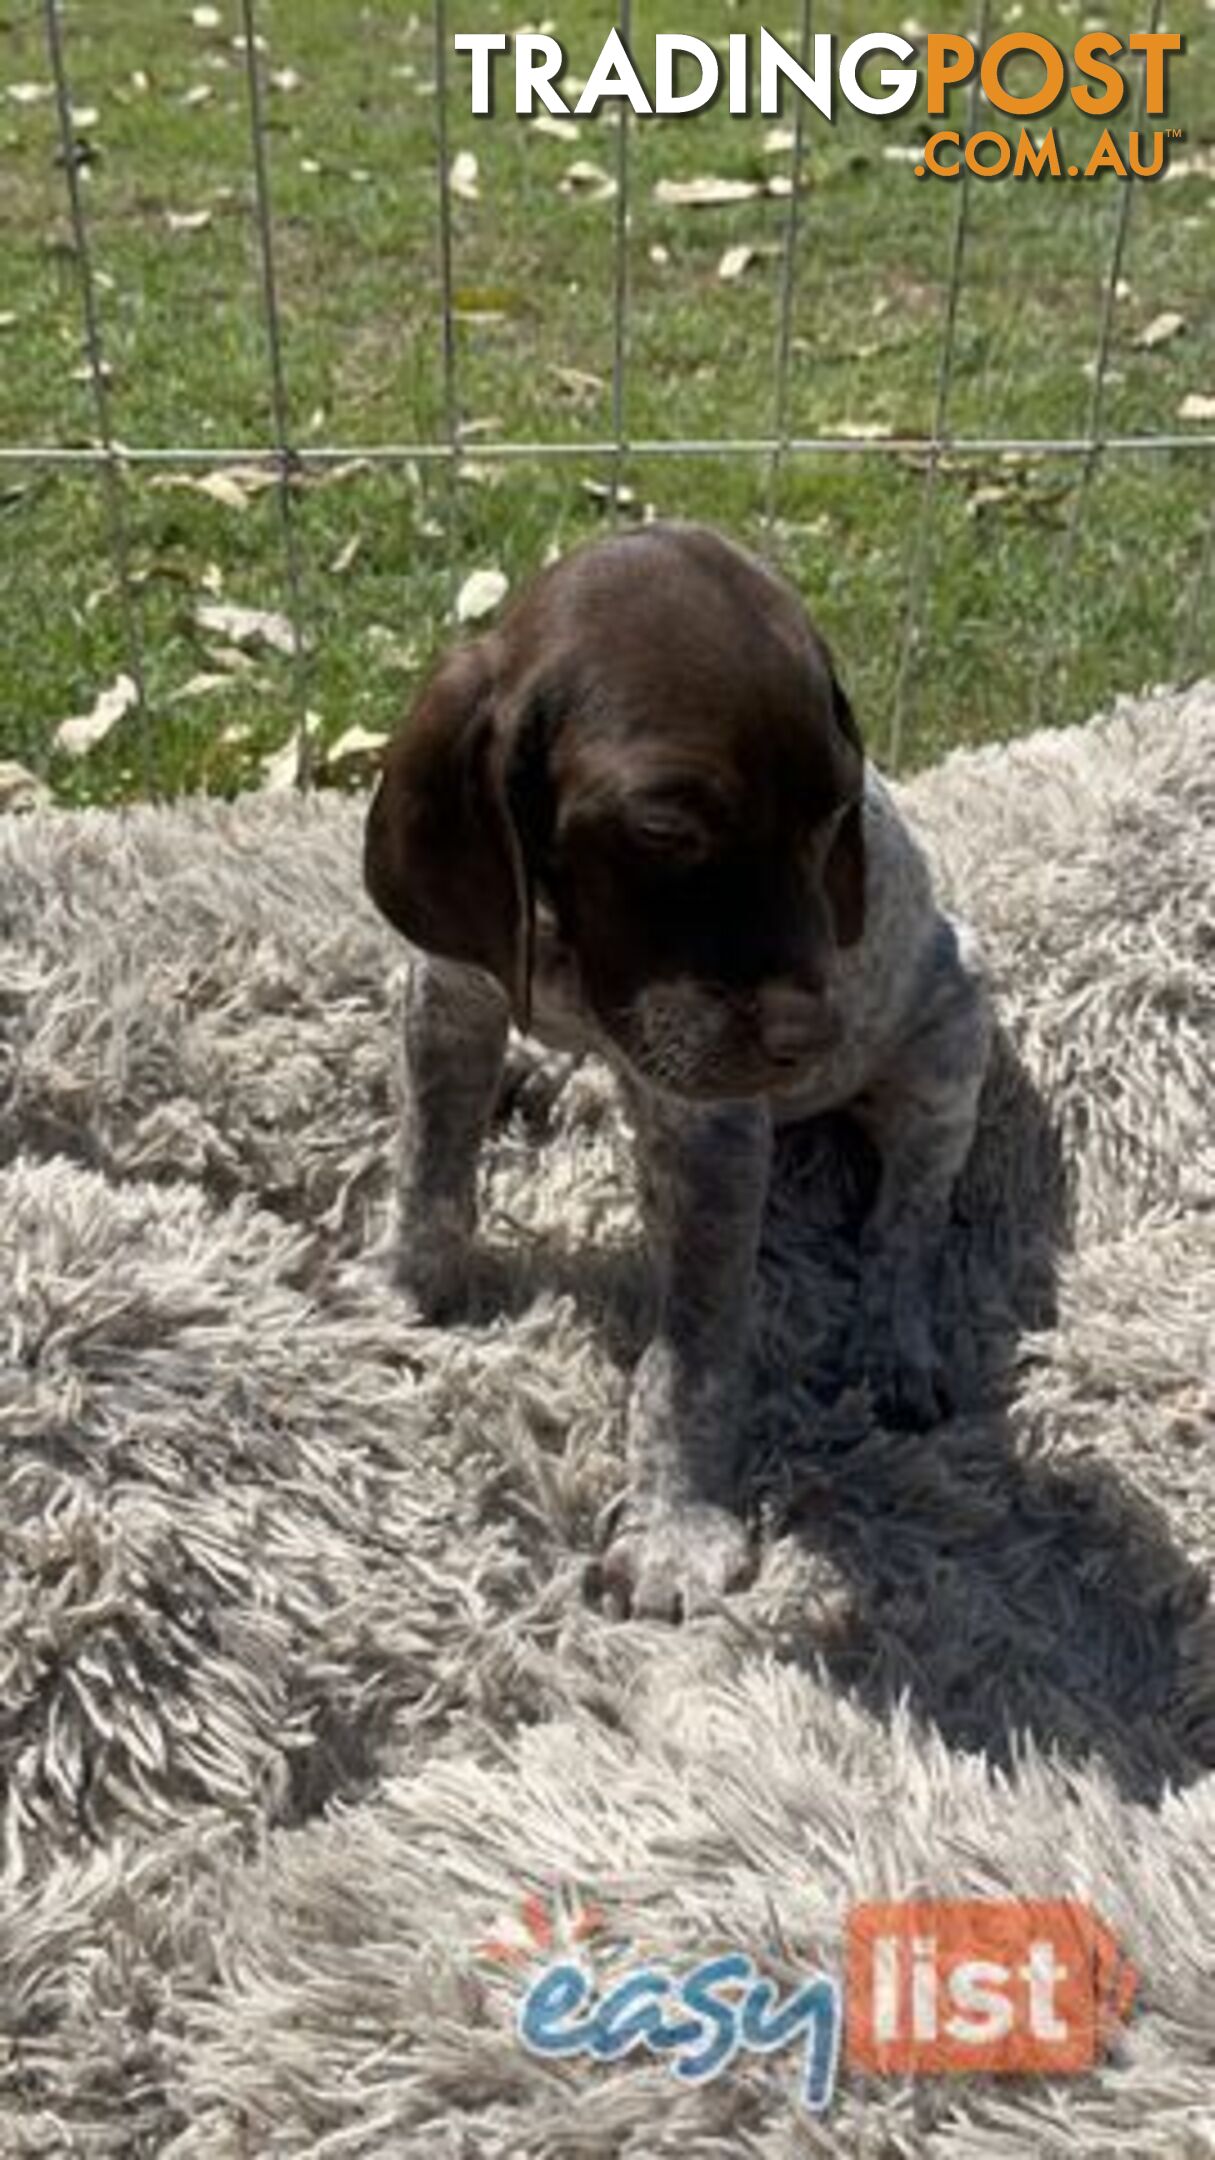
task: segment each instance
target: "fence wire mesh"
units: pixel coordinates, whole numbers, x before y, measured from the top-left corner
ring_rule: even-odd
[[[625,468],[646,461],[751,459],[767,470],[762,529],[766,550],[779,554],[777,507],[782,476],[793,460],[851,458],[913,462],[922,474],[920,499],[902,563],[902,625],[885,757],[896,770],[901,760],[905,711],[921,655],[933,549],[934,509],[946,459],[1017,457],[1079,461],[1079,474],[1058,552],[1057,579],[1061,590],[1073,576],[1095,475],[1107,460],[1182,454],[1202,459],[1215,450],[1215,431],[1113,432],[1105,424],[1114,320],[1136,187],[1124,180],[1115,197],[1085,426],[1066,435],[952,429],[950,421],[973,189],[969,167],[962,167],[949,237],[931,430],[927,435],[802,433],[791,424],[795,303],[806,227],[806,103],[798,100],[791,136],[784,229],[775,264],[776,341],[769,426],[760,433],[653,437],[629,431],[633,124],[626,104],[617,110],[609,432],[586,439],[477,438],[479,465],[601,459],[609,472],[608,507],[613,523],[620,513]],[[462,418],[450,127],[452,32],[446,0],[432,0],[437,278],[442,425],[439,437],[377,442],[302,441],[294,430],[278,281],[258,0],[239,0],[255,229],[265,338],[268,441],[127,446],[116,438],[72,88],[71,46],[62,0],[41,0],[80,300],[82,341],[96,430],[91,444],[0,443],[0,465],[95,471],[105,492],[106,526],[146,769],[148,733],[156,718],[146,687],[145,655],[125,496],[129,478],[141,471],[231,466],[264,467],[276,480],[285,613],[291,626],[298,785],[312,779],[308,675],[309,626],[294,494],[302,476],[358,461],[367,467],[440,467],[446,476],[447,560],[452,595],[460,569],[458,480],[467,449]],[[1213,510],[1182,617],[1178,652],[1164,660],[1184,669],[1197,650],[1197,628],[1215,563],[1215,516]],[[1060,647],[1055,623],[1036,679],[1040,706],[1048,700]],[[796,52],[805,67],[811,53],[812,0],[800,0]],[[627,48],[632,28],[631,0],[621,0],[616,23]],[[978,76],[968,86],[967,126],[972,133],[978,116]],[[990,0],[982,0],[975,39],[981,49],[988,35]],[[1159,26],[1162,0],[1151,0],[1149,30]]]

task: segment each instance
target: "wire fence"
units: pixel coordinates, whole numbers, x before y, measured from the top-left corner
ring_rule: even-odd
[[[1135,190],[1130,180],[1121,184],[1106,261],[1085,428],[1070,436],[952,433],[949,423],[973,184],[966,162],[956,183],[932,426],[930,435],[803,435],[790,431],[793,330],[804,194],[805,100],[800,100],[793,132],[784,234],[777,256],[777,328],[770,430],[755,436],[636,438],[628,430],[632,133],[627,102],[619,108],[615,186],[611,433],[596,441],[477,439],[477,463],[603,458],[610,469],[609,513],[618,516],[625,461],[697,458],[766,460],[765,546],[775,552],[779,480],[788,460],[839,457],[922,460],[923,494],[907,552],[902,634],[886,753],[887,764],[898,770],[907,706],[924,628],[935,497],[943,458],[1018,455],[1082,461],[1061,551],[1060,579],[1072,574],[1094,474],[1105,458],[1215,453],[1215,431],[1110,433],[1104,427],[1114,314]],[[432,0],[435,80],[435,174],[443,417],[442,440],[304,445],[293,437],[279,298],[257,0],[239,0],[272,441],[229,445],[124,446],[115,435],[71,90],[70,52],[64,37],[61,0],[42,0],[74,254],[79,278],[84,350],[97,435],[91,446],[0,445],[0,464],[96,469],[105,491],[107,532],[129,672],[136,689],[143,770],[152,721],[125,500],[127,471],[141,468],[264,466],[277,476],[285,607],[293,634],[297,785],[312,780],[308,698],[308,638],[294,500],[295,482],[309,469],[361,461],[370,466],[441,465],[448,475],[449,570],[456,579],[456,484],[463,459],[449,139],[449,30],[446,0]],[[1195,577],[1191,622],[1215,561],[1215,508]],[[811,0],[799,0],[798,57],[807,66],[811,45]],[[1047,696],[1060,649],[1053,638],[1038,676],[1038,703]],[[631,0],[621,0],[616,24],[627,47],[631,28]],[[977,110],[977,74],[969,84],[968,129],[973,132]],[[976,45],[985,43],[989,0],[981,0]],[[1162,0],[1152,0],[1149,30],[1158,28]]]

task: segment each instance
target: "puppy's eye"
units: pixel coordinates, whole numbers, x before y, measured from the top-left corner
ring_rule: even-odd
[[[693,812],[679,805],[655,802],[632,806],[627,821],[630,835],[648,855],[685,865],[692,865],[705,860],[711,850],[712,840],[704,821]]]

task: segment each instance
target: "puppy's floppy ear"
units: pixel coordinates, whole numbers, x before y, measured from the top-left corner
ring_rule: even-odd
[[[824,871],[825,889],[834,920],[837,943],[842,949],[856,944],[864,933],[866,867],[862,796],[858,798],[849,805],[837,829]],[[849,701],[832,670],[831,685],[833,716],[836,727],[855,753],[863,774],[864,744]]]
[[[483,644],[456,650],[441,664],[420,697],[407,724],[389,747],[367,816],[363,875],[372,900],[393,925],[422,951],[485,968],[503,987],[518,1025],[529,1027],[534,926],[534,884],[515,815],[524,791],[512,769],[511,744],[495,707],[493,673]]]

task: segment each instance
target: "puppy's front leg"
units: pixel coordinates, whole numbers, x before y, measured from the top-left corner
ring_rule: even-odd
[[[894,1062],[853,1108],[878,1148],[882,1174],[877,1200],[861,1239],[862,1282],[855,1347],[872,1383],[879,1411],[893,1423],[920,1428],[935,1423],[949,1407],[932,1326],[936,1265],[947,1226],[954,1187],[973,1140],[979,1100],[990,1047],[991,1015],[987,988],[976,947],[943,919],[913,1027]]]
[[[633,1105],[644,1214],[659,1275],[660,1304],[657,1327],[634,1375],[627,1420],[630,1491],[625,1526],[609,1552],[604,1574],[615,1603],[637,1614],[672,1619],[710,1605],[745,1574],[750,1556],[746,1531],[734,1508],[738,1462],[738,1405],[756,1259],[771,1157],[771,1122],[766,1104],[695,1106],[635,1089]]]
[[[476,1218],[476,1180],[479,1154],[500,1084],[509,1023],[506,998],[494,980],[478,968],[412,953],[405,988],[400,1077],[401,1113],[396,1170],[396,1202],[392,1260],[395,1279],[424,1318],[438,1320],[458,1305],[466,1289],[470,1246]]]

